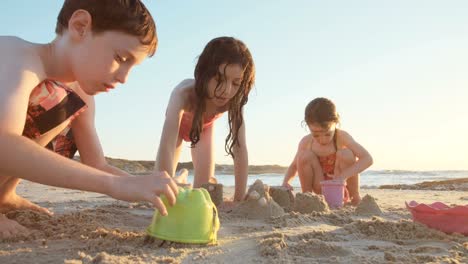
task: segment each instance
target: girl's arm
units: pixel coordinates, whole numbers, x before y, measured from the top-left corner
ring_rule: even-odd
[[[296,176],[297,172],[297,164],[296,160],[297,154],[296,154],[293,161],[292,162],[288,168],[284,177],[284,179],[282,185],[282,186],[287,188],[290,190],[294,189],[293,188],[290,184],[290,181]]]
[[[296,176],[297,172],[297,159],[299,155],[302,151],[306,149],[308,142],[308,136],[305,136],[300,142],[298,146],[298,148],[293,160],[288,168],[284,177],[284,178],[282,186],[283,186],[291,190],[293,189],[291,185],[290,186],[290,181]]]
[[[185,90],[193,84],[193,80],[183,80],[173,91],[170,98],[166,112],[166,116],[161,136],[155,164],[155,171],[165,171],[172,177],[174,177],[175,170],[174,166],[176,153],[177,141],[179,134],[180,123],[184,112],[185,98],[184,94]]]
[[[339,138],[345,147],[351,150],[358,159],[353,165],[347,168],[342,171],[341,175],[337,175],[338,178],[346,179],[354,175],[356,175],[362,172],[373,164],[373,160],[371,156],[367,150],[353,139],[348,133],[342,130],[339,130]]]
[[[235,188],[234,201],[240,201],[244,199],[246,193],[248,172],[248,152],[246,144],[245,125],[245,121],[239,129],[239,133],[238,137],[239,141],[239,145],[235,145],[233,150],[234,156],[234,166],[235,184]]]

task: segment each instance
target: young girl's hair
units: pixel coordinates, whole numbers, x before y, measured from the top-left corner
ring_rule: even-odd
[[[88,11],[92,19],[92,32],[97,34],[106,31],[114,30],[134,36],[140,39],[141,44],[149,47],[148,55],[151,57],[155,53],[157,46],[157,36],[155,23],[151,15],[143,3],[139,0],[65,0],[61,10],[57,18],[57,22],[55,31],[59,36],[67,29],[69,20],[75,11],[81,9]]]
[[[332,123],[336,123],[335,124],[339,123],[340,119],[339,115],[336,111],[336,107],[332,101],[326,98],[319,97],[314,99],[306,106],[305,111],[305,117],[304,119],[307,125],[314,124],[318,124],[322,127],[328,129]]]
[[[205,99],[209,98],[208,89],[208,81],[215,76],[218,82],[214,93],[218,95],[217,90],[221,88],[223,80],[219,72],[219,68],[221,64],[231,65],[236,64],[240,65],[243,70],[243,78],[236,95],[232,98],[228,104],[228,111],[229,133],[225,141],[225,151],[234,158],[233,149],[233,145],[239,145],[238,138],[238,132],[243,122],[243,106],[248,102],[248,95],[255,81],[255,68],[252,56],[246,45],[241,41],[232,37],[220,37],[212,40],[206,45],[198,60],[194,73],[195,80],[196,102],[192,127],[190,133],[190,137],[192,148],[199,140],[203,125],[203,113],[205,110]]]

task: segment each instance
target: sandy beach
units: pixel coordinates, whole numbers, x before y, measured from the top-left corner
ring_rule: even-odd
[[[290,212],[271,218],[250,217],[238,209],[223,205],[219,206],[221,227],[218,233],[218,244],[207,246],[175,243],[149,238],[144,231],[150,223],[154,211],[148,204],[120,202],[99,194],[50,187],[23,181],[17,190],[20,194],[37,203],[54,211],[55,215],[51,217],[28,211],[12,212],[6,215],[30,229],[30,236],[0,241],[0,263],[244,263],[442,263],[468,263],[468,237],[458,234],[449,235],[413,222],[410,213],[405,207],[405,201],[414,200],[421,203],[440,201],[450,205],[455,204],[468,205],[468,193],[463,190],[361,189],[362,196],[374,198],[381,212],[360,210],[347,206],[341,209],[307,213]],[[225,188],[224,198],[232,198],[233,188]]]

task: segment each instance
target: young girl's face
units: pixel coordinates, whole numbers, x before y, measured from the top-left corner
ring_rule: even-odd
[[[216,107],[223,107],[228,104],[231,99],[236,95],[239,89],[243,79],[243,71],[242,67],[238,64],[221,64],[218,68],[218,73],[208,81],[208,92],[210,99]]]
[[[148,52],[147,47],[142,45],[137,37],[123,33],[114,31],[107,31],[99,34],[94,34],[90,32],[78,43],[73,48],[71,56],[71,69],[75,78],[78,82],[85,93],[92,95],[102,92],[107,92],[111,89],[115,88],[117,84],[126,82],[129,72],[133,66],[140,63],[147,56]]]
[[[308,124],[312,137],[313,136],[314,140],[318,142],[321,145],[325,145],[330,144],[333,140],[334,135],[336,130],[336,125],[335,123],[331,123],[327,128],[322,127],[321,125],[316,123],[311,123],[313,124]]]

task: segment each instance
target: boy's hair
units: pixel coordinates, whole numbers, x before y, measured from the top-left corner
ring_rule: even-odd
[[[199,141],[203,126],[203,113],[205,110],[205,99],[209,98],[208,89],[208,83],[211,78],[219,75],[219,68],[221,64],[231,65],[236,64],[240,65],[243,70],[243,78],[239,88],[236,94],[227,105],[228,111],[229,133],[225,140],[225,151],[234,158],[233,149],[234,145],[239,145],[238,136],[239,130],[243,123],[243,106],[248,102],[248,95],[254,84],[255,78],[255,68],[252,56],[246,45],[241,41],[232,37],[220,37],[212,40],[206,45],[198,60],[194,73],[195,81],[195,89],[197,98],[192,126],[190,133],[190,137],[192,148]],[[222,80],[218,78],[218,82],[215,91],[221,88]]]
[[[149,57],[153,56],[156,50],[158,42],[155,23],[151,15],[143,3],[139,0],[65,0],[61,10],[57,18],[57,22],[55,31],[59,36],[67,29],[69,20],[75,11],[80,9],[88,11],[92,18],[92,29],[93,33],[99,33],[112,30],[117,31],[131,35],[136,36],[140,39],[141,44],[149,47],[148,52]]]
[[[333,102],[326,98],[319,97],[314,99],[306,106],[305,111],[305,116],[304,120],[308,125],[316,123],[317,124],[324,128],[328,128],[333,123],[337,124],[340,120],[339,114],[337,113],[336,108]]]

